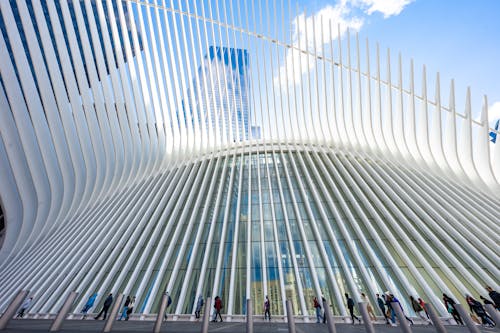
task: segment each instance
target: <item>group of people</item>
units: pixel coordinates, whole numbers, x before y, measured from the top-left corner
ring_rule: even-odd
[[[123,320],[121,319],[129,320],[129,316],[133,311],[135,303],[135,296],[127,296],[122,310],[121,315],[118,320]],[[106,298],[103,304],[101,311],[93,319],[98,320],[102,315],[104,320],[105,320],[110,307],[114,300],[111,292]],[[93,307],[98,294],[94,293],[95,294],[91,295],[82,309],[81,312],[83,315],[82,320],[86,318],[88,311]]]
[[[396,322],[396,312],[394,308],[394,304],[398,304],[401,311],[411,326],[414,320],[405,315],[403,308],[400,302],[392,293],[375,294],[378,307],[384,317],[386,323],[394,326]],[[476,323],[481,324],[487,327],[493,327],[497,325],[487,312],[482,304],[470,295],[466,295],[465,299],[470,310],[471,317]],[[425,302],[420,298],[409,296],[411,306],[416,315],[428,324],[432,324],[427,311]],[[464,325],[461,315],[457,309],[455,300],[443,293],[443,302],[448,312],[453,317],[457,324]],[[498,311],[500,311],[500,294],[487,285],[486,289],[490,299],[480,296],[479,297],[485,305],[490,304]],[[121,314],[118,320],[128,320],[135,306],[136,296],[127,296],[122,309]],[[322,303],[318,301],[317,297],[313,297],[313,306],[316,313],[317,323],[321,322],[326,323],[326,317],[322,311],[322,305],[326,300],[322,296]],[[101,311],[94,318],[97,320],[102,316],[105,321],[108,311],[114,300],[111,292],[106,298],[103,303]],[[357,321],[361,324],[361,319],[354,314],[355,301],[345,293],[347,307],[353,324]],[[223,306],[222,299],[217,295],[214,300],[214,313],[213,322],[217,322],[218,317],[223,322],[221,312]],[[98,295],[94,293],[89,298],[81,311],[83,315],[81,319],[85,319],[89,310],[93,307]],[[367,296],[361,292],[361,300],[366,303],[368,315],[372,321],[376,321],[377,318]],[[263,306],[264,320],[271,320],[271,302],[266,294]],[[29,297],[22,304],[17,314],[17,318],[22,318],[32,302],[33,297]],[[199,319],[204,303],[203,297],[200,294],[196,302],[195,317]],[[167,308],[171,305],[172,301],[171,297],[166,292],[167,298]],[[165,321],[167,316],[165,312]]]
[[[217,322],[217,318],[220,318],[220,322],[224,321],[223,320],[221,314],[221,310],[223,309],[223,305],[222,300],[220,296],[216,296],[214,300],[214,316],[212,322]],[[263,303],[264,320],[268,320],[271,321],[271,303],[268,296],[266,294],[264,304]],[[197,319],[198,317],[199,319],[201,309],[203,305],[203,299],[201,295],[200,294],[197,304],[195,314]]]
[[[133,311],[135,304],[136,297],[134,296],[127,296],[122,311],[122,313],[119,319],[117,320],[123,320],[121,319],[129,320],[129,317],[130,315]]]
[[[394,306],[398,306],[404,316],[411,326],[414,324],[413,320],[405,314],[404,310],[398,298],[389,292],[382,294],[376,294],[377,305],[384,317],[385,322],[390,325],[396,326],[396,311]],[[466,295],[465,299],[469,307],[473,320],[487,327],[493,327],[497,325],[480,302],[476,300],[470,295]],[[410,295],[409,299],[411,307],[417,316],[429,325],[432,325],[425,303],[422,298],[416,298]],[[443,301],[447,310],[452,316],[458,325],[464,325],[462,318],[456,308],[456,302],[451,298],[443,293]],[[482,296],[479,298],[486,304],[490,304],[500,312],[500,294],[488,286],[486,288],[491,299],[490,300]],[[358,322],[361,323],[361,319],[354,314],[355,301],[345,292],[346,303],[352,323]],[[326,322],[326,318],[322,312],[322,307],[316,296],[313,299],[313,306],[316,312],[317,323]],[[376,321],[377,318],[367,296],[361,292],[361,301],[366,304],[367,313],[372,321]],[[323,302],[326,299],[322,298]]]
[[[494,327],[497,325],[492,318],[487,312],[482,304],[471,296],[469,295],[465,295],[465,299],[469,308],[471,317],[473,321],[486,327]],[[458,325],[465,325],[462,318],[456,307],[456,302],[450,297],[443,292],[443,301],[447,310],[452,316]],[[490,304],[498,311],[500,311],[500,294],[491,288],[492,287],[487,286],[486,289],[491,299],[489,300],[481,295],[480,294],[480,299],[483,301],[484,305]]]
[[[402,311],[404,311],[398,299],[394,295],[387,293],[381,297],[380,294],[376,294],[378,306],[384,317],[387,324],[390,324],[389,317],[393,325],[395,325],[395,312],[392,306],[391,302],[398,303]],[[356,321],[361,324],[361,319],[354,314],[355,303],[348,293],[345,293],[346,303],[352,323],[354,325]],[[322,307],[316,296],[313,299],[313,304],[316,314],[317,323],[326,323],[326,317],[322,311]],[[363,293],[361,293],[361,299],[367,306],[367,311],[370,318],[373,322],[377,320],[376,316],[367,296]],[[419,314],[424,309],[421,305],[417,303],[418,307],[413,309]],[[409,317],[405,316],[408,321],[412,324],[414,323]],[[322,301],[324,302],[326,298],[322,297]],[[419,301],[423,302],[419,297]],[[429,322],[431,321],[427,318]]]

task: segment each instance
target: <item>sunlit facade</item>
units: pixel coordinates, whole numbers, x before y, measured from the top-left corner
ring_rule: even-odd
[[[284,300],[291,299],[297,316],[307,321],[313,313],[312,297],[327,297],[336,316],[346,316],[345,291],[357,298],[364,291],[375,305],[375,293],[389,291],[399,296],[411,315],[406,296],[415,295],[435,305],[441,316],[448,316],[439,296],[445,292],[460,301],[465,294],[483,294],[485,285],[499,286],[500,144],[488,141],[499,130],[488,126],[486,97],[478,120],[474,119],[469,91],[464,95],[465,105],[456,106],[453,82],[442,101],[439,75],[433,83],[433,98],[428,97],[425,68],[415,76],[412,61],[402,67],[402,59],[380,58],[380,52],[346,33],[334,22],[313,19],[308,26],[322,40],[300,40],[287,24],[295,14],[269,7],[269,2],[197,1],[120,1],[102,0],[40,1],[0,1],[0,201],[5,225],[0,253],[0,312],[19,289],[29,289],[35,300],[27,315],[41,317],[57,312],[70,289],[80,292],[73,312],[77,314],[92,293],[136,295],[135,317],[157,313],[162,293],[167,290],[173,299],[172,318],[194,320],[194,306],[198,295],[223,297],[225,319],[236,320],[246,313],[246,298],[251,298],[258,314],[267,294],[271,300],[273,316],[285,316]],[[295,27],[307,23],[296,16]]]

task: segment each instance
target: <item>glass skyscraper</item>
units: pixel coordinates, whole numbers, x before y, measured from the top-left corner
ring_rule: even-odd
[[[249,78],[250,68],[248,50],[215,46],[210,46],[207,53],[203,59],[193,83],[193,102],[189,99],[183,103],[185,109],[189,110],[194,121],[198,121],[200,127],[206,128],[221,142],[238,142],[249,140],[249,122],[250,112],[249,89],[250,85]],[[197,114],[195,118],[193,113]]]

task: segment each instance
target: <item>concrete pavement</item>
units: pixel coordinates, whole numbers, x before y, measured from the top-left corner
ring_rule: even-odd
[[[9,323],[6,329],[1,333],[28,332],[47,332],[53,320],[35,319],[13,319]],[[63,324],[62,328],[60,332],[102,332],[105,322],[102,320],[66,320]],[[173,321],[167,321],[162,324],[161,332],[170,333],[197,333],[201,332],[201,322]],[[114,323],[112,332],[153,332],[154,321],[137,321],[118,321]],[[213,323],[211,322],[209,326],[209,332],[232,333],[245,333],[246,327],[246,323],[242,322],[224,322]],[[254,322],[254,333],[267,333],[271,332],[284,333],[288,332],[287,324],[282,322],[278,323],[258,322]],[[307,323],[296,323],[296,329],[297,333],[310,333],[312,330],[315,333],[328,333],[327,328],[325,324]],[[364,325],[336,324],[337,333],[360,333],[365,332]],[[375,326],[376,333],[397,333],[402,332],[400,328],[380,324]],[[414,333],[431,333],[435,332],[432,326],[414,325],[412,329]],[[467,327],[450,325],[445,327],[449,333],[468,333]],[[496,329],[489,329],[478,327],[482,332],[496,332]]]

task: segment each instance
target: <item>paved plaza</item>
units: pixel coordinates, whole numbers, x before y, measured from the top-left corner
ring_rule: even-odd
[[[7,333],[22,332],[47,332],[53,320],[29,319],[17,320],[15,319],[10,321],[8,326],[3,332]],[[102,332],[105,322],[101,320],[100,321],[88,320],[84,321],[78,320],[66,320],[60,332]],[[154,322],[150,321],[116,321],[113,326],[112,332],[153,332]],[[161,332],[182,333],[197,333],[201,332],[201,322],[169,321],[163,323]],[[242,333],[246,332],[246,324],[241,322],[210,323],[209,332]],[[286,323],[276,323],[256,322],[254,325],[254,333],[283,332],[288,332],[288,327]],[[296,333],[328,333],[327,325],[313,323],[296,323]],[[337,333],[358,333],[365,332],[365,325],[336,324]],[[402,332],[401,327],[392,327],[384,325],[375,325],[375,331],[379,333],[388,332]],[[416,325],[411,327],[412,331],[416,333],[429,333],[436,332],[433,326],[428,326]],[[450,333],[466,333],[470,331],[466,327],[450,326],[446,326],[446,330]],[[478,326],[481,332],[496,332],[499,330],[482,328]]]

